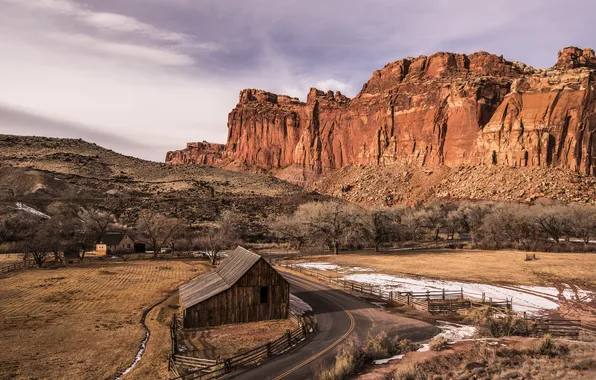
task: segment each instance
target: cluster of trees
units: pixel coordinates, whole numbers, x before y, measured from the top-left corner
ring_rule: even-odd
[[[163,248],[169,248],[173,251],[200,251],[207,255],[213,265],[223,250],[233,247],[238,241],[242,229],[237,216],[232,212],[224,212],[217,221],[195,228],[182,220],[151,211],[142,211],[130,225],[122,224],[123,219],[117,211],[105,205],[101,207],[89,209],[82,208],[76,213],[68,210],[58,213],[49,218],[23,213],[0,217],[0,245],[11,242],[16,251],[24,253],[24,260],[33,260],[40,268],[52,256],[58,261],[62,261],[64,257],[75,257],[83,261],[86,252],[94,250],[96,245],[106,233],[116,231],[126,232],[135,242],[143,243],[157,255]],[[129,252],[117,251],[111,253],[126,260]]]
[[[206,254],[214,265],[223,250],[232,248],[241,241],[256,241],[250,231],[255,223],[259,224],[259,242],[287,242],[299,250],[306,248],[327,249],[337,254],[341,249],[379,248],[401,242],[461,238],[470,239],[476,247],[491,249],[511,248],[527,250],[555,250],[565,244],[560,250],[588,250],[592,247],[589,243],[596,239],[596,207],[589,205],[534,205],[438,201],[415,207],[403,207],[366,209],[339,201],[302,203],[293,214],[260,219],[229,211],[223,212],[216,221],[199,225],[151,211],[141,211],[133,221],[123,215],[121,205],[105,204],[97,208],[82,208],[77,211],[61,210],[48,219],[22,213],[0,217],[0,244],[12,243],[40,266],[53,255],[58,260],[62,260],[62,255],[84,259],[85,252],[92,250],[107,231],[125,231],[135,242],[143,243],[157,255],[163,247],[175,251],[199,251]],[[112,252],[125,260],[126,252]]]
[[[561,206],[458,202],[441,202],[437,201],[425,206],[367,209],[339,202],[320,202],[301,205],[292,216],[279,216],[269,222],[269,227],[279,240],[288,242],[298,249],[306,245],[322,248],[327,248],[335,253],[344,248],[374,247],[378,251],[380,247],[397,242],[462,238],[470,238],[477,247],[493,249],[507,248],[549,250],[562,241],[583,242],[585,246],[596,237],[596,207],[587,204]]]

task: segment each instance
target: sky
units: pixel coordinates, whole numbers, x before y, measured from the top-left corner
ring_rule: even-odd
[[[596,5],[593,0],[504,0],[488,2],[473,0],[325,0],[279,1],[253,0],[234,1],[218,0],[0,0],[0,133],[82,138],[122,153],[162,162],[168,150],[181,149],[190,141],[226,142],[227,116],[236,104],[242,88],[256,88],[305,99],[310,86],[325,90],[338,90],[351,97],[355,96],[373,72],[388,63],[405,57],[444,51],[467,53],[483,50],[538,67],[550,67],[556,62],[557,52],[568,45],[596,48],[596,27],[593,21]]]

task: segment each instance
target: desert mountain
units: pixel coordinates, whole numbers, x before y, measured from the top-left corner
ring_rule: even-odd
[[[375,72],[356,97],[351,100],[338,92],[311,90],[305,102],[287,96],[251,89],[241,91],[239,102],[229,115],[227,144],[191,143],[184,150],[167,153],[166,161],[174,164],[199,162],[229,168],[272,171],[278,177],[351,199],[371,199],[372,203],[425,200],[429,197],[446,197],[515,200],[543,197],[568,201],[592,199],[593,180],[584,178],[596,174],[596,97],[595,93],[596,59],[593,50],[570,47],[559,52],[557,63],[551,69],[538,69],[485,52],[470,54],[439,53],[396,61]],[[370,175],[383,177],[375,183],[363,178]],[[360,184],[363,189],[359,195],[348,194]],[[496,181],[501,177],[509,180],[510,184]]]
[[[5,211],[18,208],[17,204],[22,204],[49,215],[60,206],[80,206],[101,204],[105,199],[113,198],[126,199],[129,205],[129,212],[133,213],[144,207],[192,220],[213,220],[219,212],[228,209],[235,209],[248,215],[289,210],[311,197],[296,186],[267,175],[236,172],[198,165],[188,166],[177,166],[147,161],[122,155],[82,140],[0,135],[0,205]]]

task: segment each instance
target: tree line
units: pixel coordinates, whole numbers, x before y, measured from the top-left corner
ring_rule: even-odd
[[[340,202],[322,202],[302,204],[293,214],[276,217],[268,224],[271,230],[279,240],[287,242],[300,251],[305,245],[328,249],[336,254],[341,249],[356,249],[370,247],[378,251],[382,247],[401,242],[461,238],[470,240],[476,248],[493,249],[511,248],[524,250],[555,251],[573,250],[582,251],[594,250],[589,243],[596,238],[596,207],[587,204],[561,205],[540,205],[508,204],[488,202],[465,202],[435,201],[425,206],[366,209]]]
[[[93,250],[107,232],[116,231],[125,232],[136,242],[144,244],[157,255],[164,247],[174,251],[202,252],[214,264],[221,252],[242,242],[263,242],[287,244],[296,250],[313,249],[325,249],[336,254],[345,249],[373,248],[377,251],[404,242],[415,242],[457,238],[469,240],[475,248],[492,249],[506,248],[541,251],[588,251],[593,249],[590,242],[596,238],[596,207],[587,204],[561,205],[533,205],[472,202],[434,201],[424,206],[367,209],[339,201],[324,201],[301,204],[292,214],[285,215],[252,217],[233,211],[222,212],[215,221],[198,223],[147,210],[142,211],[133,218],[126,214],[126,206],[119,203],[108,203],[92,208],[81,208],[77,211],[61,210],[48,219],[24,213],[0,217],[0,244],[10,243],[40,266],[52,255],[59,261],[62,256],[84,258],[86,252]],[[111,254],[127,259],[126,252],[115,251]]]
[[[111,232],[125,233],[137,243],[142,243],[157,256],[165,248],[174,251],[201,251],[214,264],[221,252],[237,244],[242,233],[243,229],[236,214],[229,211],[223,212],[215,222],[194,226],[186,221],[148,210],[141,211],[133,221],[122,212],[123,208],[107,203],[97,208],[82,208],[75,212],[71,210],[61,210],[50,218],[46,218],[26,213],[17,213],[6,216],[0,216],[0,246],[4,243],[11,244],[14,251],[24,253],[24,260],[32,260],[40,267],[53,256],[57,262],[67,258],[76,258],[83,261],[87,252],[95,250],[95,246],[102,241],[102,237]],[[126,260],[130,250],[117,248],[112,254]]]

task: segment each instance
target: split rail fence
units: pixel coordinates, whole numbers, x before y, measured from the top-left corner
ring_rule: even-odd
[[[1,267],[0,268],[0,274],[5,274],[28,268],[35,267],[34,263],[29,261],[25,262],[26,261],[21,261],[23,262],[16,263],[9,265]]]
[[[173,376],[170,380],[176,380],[180,379],[185,380],[203,380],[216,379],[224,376],[234,371],[262,363],[287,351],[303,341],[307,338],[316,333],[316,324],[312,318],[299,316],[290,313],[290,318],[297,323],[299,327],[293,331],[288,330],[283,336],[276,340],[229,358],[217,360],[204,359],[180,355],[178,351],[177,334],[180,324],[177,318],[173,318],[171,324],[171,354],[169,360],[169,368],[170,372]]]
[[[480,298],[465,294],[463,290],[453,291],[399,292],[384,291],[377,286],[346,280],[306,269],[295,265],[284,265],[284,267],[297,271],[335,285],[346,291],[367,296],[393,305],[398,304],[405,305],[434,314],[448,314],[475,307],[489,306],[505,311],[512,311],[512,301],[507,299],[503,300],[487,299],[484,295]],[[592,337],[596,337],[596,325],[585,324],[578,320],[571,320],[535,317],[520,313],[520,317],[535,322],[535,331],[539,334],[549,334],[556,337],[565,337],[577,339],[584,335]]]
[[[499,309],[508,310],[512,310],[512,300],[506,299],[505,300],[499,299],[486,298],[484,295],[480,298],[464,293],[463,289],[457,290],[443,290],[419,292],[409,292],[389,291],[383,290],[379,285],[366,284],[326,275],[321,273],[306,269],[297,265],[291,264],[284,267],[316,278],[320,280],[337,286],[344,290],[377,299],[392,305],[400,304],[428,312],[434,314],[449,314],[473,307],[484,306],[490,306]]]

